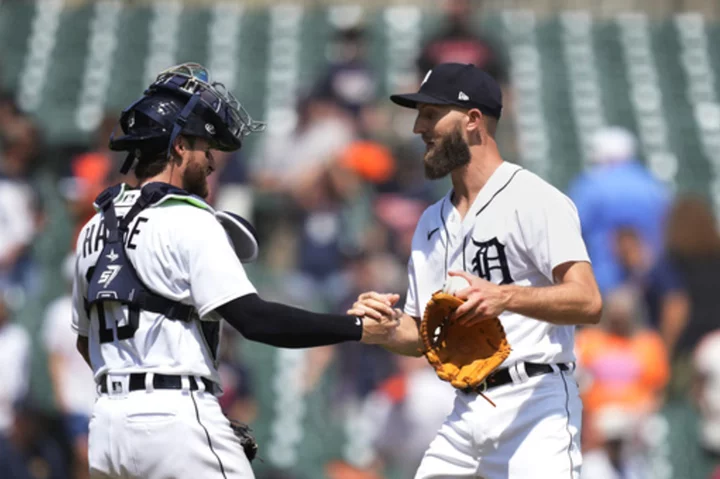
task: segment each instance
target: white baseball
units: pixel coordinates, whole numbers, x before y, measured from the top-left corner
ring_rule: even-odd
[[[458,276],[451,276],[447,278],[443,292],[449,294],[454,295],[458,292],[470,286],[470,284],[465,278]]]

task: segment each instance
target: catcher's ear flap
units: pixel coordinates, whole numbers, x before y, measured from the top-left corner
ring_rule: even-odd
[[[259,247],[256,230],[247,220],[236,214],[226,211],[216,211],[215,216],[227,233],[230,239],[236,254],[240,261],[244,263],[252,262],[256,260],[259,254]]]

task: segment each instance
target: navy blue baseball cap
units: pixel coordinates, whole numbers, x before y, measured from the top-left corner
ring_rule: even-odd
[[[482,113],[499,119],[501,114],[502,106],[502,96],[500,86],[492,76],[471,64],[451,63],[442,63],[428,71],[417,93],[391,95],[390,99],[398,105],[409,108],[417,108],[418,103],[424,103],[438,105],[453,105],[468,109],[475,108],[479,109]]]

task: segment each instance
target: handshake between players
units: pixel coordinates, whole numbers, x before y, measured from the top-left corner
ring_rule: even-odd
[[[363,323],[363,330],[361,342],[368,344],[376,344],[385,346],[391,343],[395,340],[396,333],[401,323],[402,311],[393,308],[400,296],[396,294],[382,294],[374,292],[368,292],[360,295],[358,299],[347,312],[347,314],[358,317]]]
[[[409,356],[422,356],[423,348],[418,331],[417,320],[406,314],[401,310],[394,307],[400,298],[398,294],[383,294],[375,292],[367,292],[361,294],[353,305],[346,313],[363,319],[363,335],[362,342],[369,344],[378,344],[393,352]]]
[[[421,356],[425,350],[419,331],[420,318],[411,316],[395,306],[400,298],[398,294],[367,292],[359,295],[357,300],[347,312],[347,314],[363,318],[363,342],[370,344],[378,344],[395,353],[411,356]],[[468,326],[498,316],[507,309],[507,296],[500,286],[464,271],[450,271],[446,286],[443,291],[462,299],[464,304],[452,313],[453,318],[463,325]],[[374,320],[376,324],[371,323],[368,319]]]

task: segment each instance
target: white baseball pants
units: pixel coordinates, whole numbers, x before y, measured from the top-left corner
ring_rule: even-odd
[[[190,478],[217,479],[255,479],[252,469],[240,443],[230,427],[228,420],[221,411],[217,398],[210,393],[197,391],[157,389],[151,392],[143,390],[130,392],[119,391],[101,395],[96,401],[89,427],[89,462],[91,479],[167,479]]]
[[[579,479],[582,461],[580,440],[582,405],[573,373],[558,371],[530,378],[516,371],[517,382],[492,388],[485,393],[498,407],[493,406],[479,395],[458,392],[453,409],[426,452],[414,479],[481,478],[486,479],[528,479],[532,478]]]

